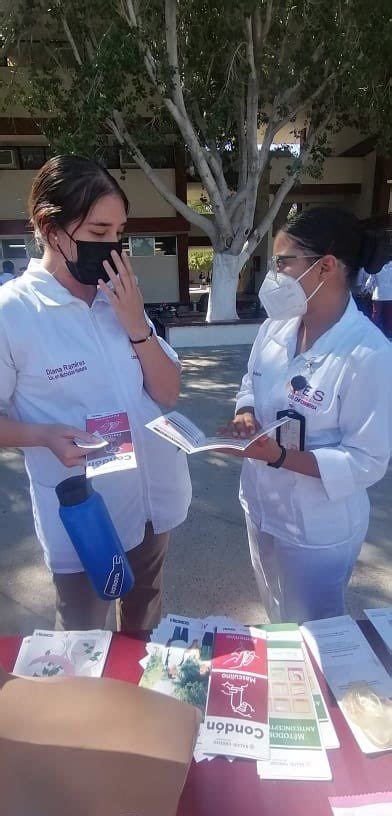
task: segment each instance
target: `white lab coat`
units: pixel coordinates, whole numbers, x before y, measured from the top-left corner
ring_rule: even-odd
[[[1,273],[0,276],[0,286],[1,286],[8,282],[12,280],[14,280],[14,275],[10,273]]]
[[[143,388],[143,374],[139,360],[104,293],[99,290],[91,307],[74,296],[43,268],[39,261],[32,260],[25,274],[0,290],[0,412],[7,413],[23,422],[38,423],[61,423],[84,429],[87,415],[125,410],[128,414],[138,466],[134,469],[96,477],[93,482],[106,503],[125,550],[135,547],[143,540],[146,522],[151,519],[155,533],[162,533],[180,524],[186,517],[191,497],[191,486],[185,454],[146,429],[144,425],[162,412]],[[27,471],[29,475],[36,533],[44,549],[45,562],[54,572],[69,573],[82,571],[82,566],[58,515],[58,502],[54,488],[62,480],[82,472],[81,468],[66,468],[48,448],[32,447],[24,451]],[[178,364],[178,356],[164,340],[158,338],[166,354]]]
[[[387,469],[392,447],[392,347],[382,334],[357,308],[351,297],[348,306],[340,321],[318,339],[308,352],[294,357],[300,319],[280,321],[267,320],[261,327],[252,349],[248,366],[237,399],[237,409],[253,405],[258,422],[265,424],[275,419],[277,411],[292,407],[307,418],[305,448],[317,458],[321,479],[298,474],[282,468],[276,470],[259,461],[248,459],[243,464],[240,493],[241,504],[259,530],[297,546],[321,547],[352,542],[365,535],[369,517],[369,502],[366,489],[382,478]],[[304,393],[293,394],[290,384],[292,377],[299,374],[305,375],[309,385]]]
[[[372,292],[372,299],[376,301],[392,301],[392,262],[389,263],[385,264],[377,275],[371,276],[372,280],[372,284],[371,288]]]

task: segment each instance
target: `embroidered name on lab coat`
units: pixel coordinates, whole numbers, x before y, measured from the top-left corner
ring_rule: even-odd
[[[50,381],[70,376],[87,371],[87,366],[84,360],[76,361],[70,363],[64,364],[58,367],[52,368],[47,368],[46,373],[49,380]]]

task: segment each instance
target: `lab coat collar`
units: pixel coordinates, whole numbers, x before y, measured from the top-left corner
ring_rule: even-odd
[[[46,270],[38,260],[32,258],[23,277],[25,282],[30,285],[36,295],[45,306],[61,306],[80,301],[80,299],[76,297],[65,287],[50,273]],[[92,306],[100,301],[109,303],[107,295],[98,288]]]
[[[346,309],[340,320],[316,340],[312,347],[300,356],[306,359],[316,360],[325,356],[333,351],[338,352],[338,345],[341,338],[348,335],[350,328],[358,319],[359,315],[359,311],[351,295]],[[273,333],[272,339],[287,350],[289,358],[294,356],[298,332],[302,318],[296,318],[286,322],[280,322],[276,332]]]

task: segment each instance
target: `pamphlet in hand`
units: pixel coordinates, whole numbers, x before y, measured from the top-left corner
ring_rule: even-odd
[[[86,416],[86,431],[96,438],[96,443],[84,445],[86,448],[90,447],[90,451],[87,455],[86,466],[86,477],[91,477],[122,470],[136,468],[137,464],[134,450],[131,430],[127,413],[124,411],[120,411]]]
[[[146,424],[146,427],[184,451],[189,454],[210,450],[232,449],[244,451],[258,439],[266,435],[271,436],[277,428],[287,422],[289,418],[285,417],[264,426],[264,428],[251,437],[244,439],[229,437],[208,437],[192,422],[179,412],[171,412]]]

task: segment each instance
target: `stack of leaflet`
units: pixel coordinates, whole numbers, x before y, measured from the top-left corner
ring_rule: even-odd
[[[357,623],[347,615],[323,620],[306,622],[301,628],[308,646],[314,656],[330,687],[360,749],[367,755],[392,750],[392,679],[381,662],[372,649]],[[385,627],[385,616],[388,620],[388,611],[382,617],[381,610],[367,610],[367,615],[382,636],[383,628],[380,624],[382,619]]]
[[[201,620],[169,614],[152,633],[146,656],[141,662],[144,672],[141,685],[198,706],[204,717],[195,752],[195,761],[210,760],[217,756],[224,756],[230,761],[239,758],[256,761],[259,776],[264,779],[331,779],[331,773],[325,748],[338,748],[339,743],[315,674],[303,643],[300,629],[295,625],[268,625],[257,627],[247,627],[225,617],[211,617]]]
[[[14,668],[13,673],[18,675],[36,677],[77,676],[98,677],[102,675],[111,642],[112,632],[100,630],[78,631],[59,631],[35,630],[32,636],[23,639]]]

